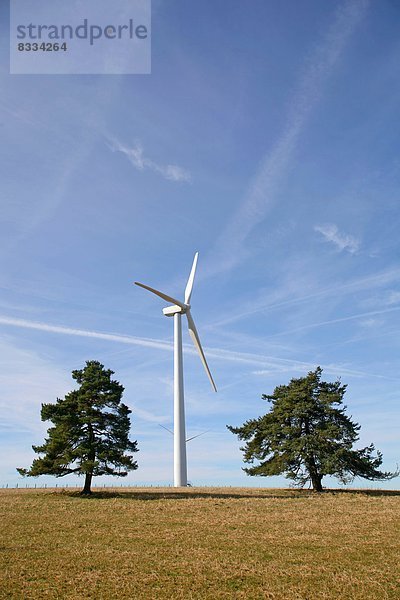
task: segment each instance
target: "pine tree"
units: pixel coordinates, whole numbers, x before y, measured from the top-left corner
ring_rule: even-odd
[[[34,459],[30,469],[16,469],[21,475],[34,477],[45,474],[61,477],[73,473],[86,476],[82,494],[91,494],[92,476],[109,475],[126,477],[128,471],[137,469],[137,462],[127,452],[133,453],[137,451],[137,442],[129,441],[130,417],[131,411],[121,400],[124,389],[120,383],[111,379],[113,371],[104,369],[103,365],[96,361],[87,361],[84,369],[72,371],[72,377],[81,386],[76,390],[69,392],[64,399],[57,399],[56,404],[42,404],[41,415],[42,421],[51,421],[55,426],[48,428],[48,437],[42,446],[31,446],[35,452],[44,456]]]
[[[322,478],[327,475],[333,475],[343,483],[350,483],[356,476],[371,480],[387,480],[396,476],[400,473],[381,472],[378,469],[382,463],[382,455],[378,450],[374,458],[375,448],[373,444],[359,450],[353,449],[353,445],[358,441],[360,426],[345,414],[346,406],[343,405],[343,399],[347,386],[341,384],[340,380],[333,383],[321,381],[322,370],[319,366],[315,371],[310,371],[306,377],[291,380],[289,384],[276,387],[272,395],[265,395],[261,397],[272,404],[271,411],[256,419],[249,420],[240,427],[227,426],[230,431],[246,442],[245,446],[240,449],[244,452],[244,462],[252,464],[256,461],[260,463],[243,470],[250,475],[270,476],[284,474],[301,488],[309,481],[315,491],[322,492]]]

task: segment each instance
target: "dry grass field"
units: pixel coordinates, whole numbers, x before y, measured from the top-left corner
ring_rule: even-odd
[[[77,492],[57,490],[0,490],[1,533],[0,546],[0,599],[78,599],[213,599],[232,598],[290,600],[336,599],[347,600],[380,600],[400,598],[399,565],[400,527],[400,492],[329,492],[321,495],[291,490],[194,488],[182,490],[162,489],[107,490],[95,493],[91,498],[81,498]]]

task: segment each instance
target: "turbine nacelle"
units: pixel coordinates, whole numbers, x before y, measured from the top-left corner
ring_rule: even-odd
[[[167,307],[163,309],[163,314],[168,317],[171,317],[178,313],[183,314],[184,314],[190,309],[190,305],[186,305],[185,309],[181,306],[176,305],[172,305]]]

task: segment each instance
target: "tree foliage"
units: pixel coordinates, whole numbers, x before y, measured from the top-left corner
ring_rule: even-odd
[[[47,474],[61,477],[70,474],[86,475],[83,493],[90,493],[92,477],[101,475],[126,476],[129,471],[137,469],[137,464],[129,453],[137,452],[137,443],[129,440],[130,418],[131,411],[121,400],[124,388],[118,381],[111,379],[113,371],[104,369],[103,365],[96,361],[87,361],[84,369],[72,371],[72,377],[79,384],[79,388],[68,393],[64,399],[57,399],[56,404],[42,404],[41,415],[42,421],[51,421],[54,425],[48,429],[48,437],[42,446],[31,446],[35,452],[44,456],[34,459],[30,469],[17,469],[22,476],[36,476]]]
[[[322,478],[327,475],[333,475],[343,483],[350,483],[356,476],[371,480],[386,480],[395,477],[398,473],[383,472],[378,469],[382,463],[382,454],[376,450],[373,444],[358,450],[353,449],[353,445],[358,441],[360,426],[345,414],[346,406],[343,405],[343,399],[347,386],[341,384],[340,380],[333,383],[321,381],[322,370],[319,366],[315,371],[310,371],[306,377],[291,380],[289,384],[276,387],[272,395],[265,395],[261,397],[271,403],[271,410],[263,416],[246,421],[241,427],[227,426],[230,431],[246,442],[245,446],[240,449],[244,452],[244,462],[254,465],[243,470],[250,475],[270,476],[284,474],[301,488],[309,481],[315,491],[322,491]]]

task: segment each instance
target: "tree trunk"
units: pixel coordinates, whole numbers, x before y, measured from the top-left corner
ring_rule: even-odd
[[[85,474],[85,480],[84,487],[81,493],[82,494],[88,494],[88,495],[92,493],[91,490],[91,483],[93,474],[91,472]]]
[[[313,452],[310,452],[306,459],[306,467],[311,479],[313,490],[317,492],[323,492],[322,483],[322,476],[319,474],[315,458]],[[310,434],[310,425],[307,417],[304,421],[304,430],[307,438]]]
[[[313,490],[317,492],[323,492],[322,483],[322,475],[318,472],[318,468],[313,454],[311,454],[308,458],[306,465],[306,467],[312,483]]]
[[[323,491],[322,484],[322,476],[317,473],[310,473],[313,489],[313,490],[317,492],[321,492]]]
[[[96,455],[95,452],[95,438],[92,426],[89,421],[88,425],[88,436],[89,448],[88,457],[89,464],[93,465]],[[89,472],[85,472],[85,480],[84,487],[81,493],[84,495],[91,495],[91,485],[93,474],[93,466],[92,466]]]

